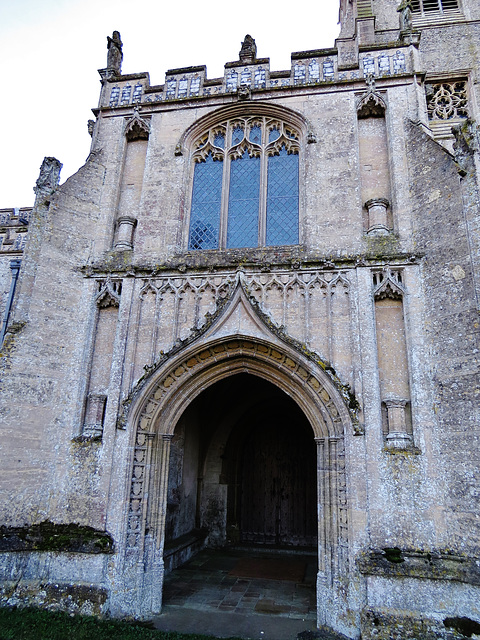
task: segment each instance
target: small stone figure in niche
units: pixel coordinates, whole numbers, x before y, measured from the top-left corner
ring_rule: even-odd
[[[123,58],[123,53],[122,51],[123,43],[122,43],[119,31],[113,31],[112,37],[107,36],[107,68],[115,71],[117,75],[121,75],[121,66]]]
[[[412,22],[412,16],[413,8],[411,0],[403,0],[397,9],[400,15],[399,17],[400,21],[400,31],[403,32],[411,31],[413,27]]]
[[[242,63],[247,64],[251,64],[255,63],[257,50],[256,46],[255,41],[249,34],[247,34],[242,44],[241,50],[239,53],[239,58]]]

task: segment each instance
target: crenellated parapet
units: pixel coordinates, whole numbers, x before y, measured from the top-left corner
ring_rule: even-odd
[[[105,88],[100,107],[115,109],[140,104],[169,103],[175,101],[188,101],[220,96],[241,98],[242,91],[247,90],[256,98],[270,92],[286,91],[302,87],[323,86],[338,82],[358,81],[371,75],[388,78],[413,72],[407,46],[397,43],[380,51],[363,52],[359,55],[357,67],[349,69],[342,68],[337,49],[323,49],[292,53],[291,69],[280,71],[271,71],[269,58],[257,59],[253,62],[244,63],[240,61],[225,63],[225,72],[222,78],[208,79],[206,66],[196,66],[167,70],[164,85],[151,85],[148,73],[103,77]]]

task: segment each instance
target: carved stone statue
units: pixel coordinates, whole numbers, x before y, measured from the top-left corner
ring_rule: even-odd
[[[107,36],[107,68],[115,71],[117,75],[121,75],[121,68],[123,57],[123,50],[122,52],[123,43],[122,43],[119,31],[113,31],[112,37]]]
[[[257,49],[255,41],[249,34],[247,34],[242,44],[241,50],[239,53],[239,58],[242,63],[247,64],[252,64],[255,62],[256,58]]]
[[[400,31],[402,32],[411,31],[413,27],[412,22],[412,14],[413,8],[411,0],[403,0],[397,9],[399,13],[400,25]]]
[[[36,187],[35,191],[46,191],[53,192],[59,184],[60,178],[60,172],[63,165],[60,161],[53,157],[45,157],[42,163],[39,176],[36,182]]]

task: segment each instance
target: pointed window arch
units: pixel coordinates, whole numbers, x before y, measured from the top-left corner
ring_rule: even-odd
[[[299,244],[299,170],[300,132],[280,118],[253,115],[249,117],[233,117],[217,124],[196,137],[193,143],[193,182],[191,195],[190,222],[188,246],[189,250],[198,250]]]

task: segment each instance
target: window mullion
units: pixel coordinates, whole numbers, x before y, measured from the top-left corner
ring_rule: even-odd
[[[226,248],[228,216],[229,189],[230,183],[230,168],[231,158],[230,156],[231,126],[228,122],[226,132],[224,164],[223,171],[222,184],[221,214],[220,219],[219,248]]]
[[[266,210],[267,188],[267,182],[268,178],[267,173],[267,157],[265,150],[266,142],[262,146],[262,151],[260,169],[260,183],[259,206],[259,231],[258,246],[266,246]],[[265,128],[262,135],[265,136]]]

